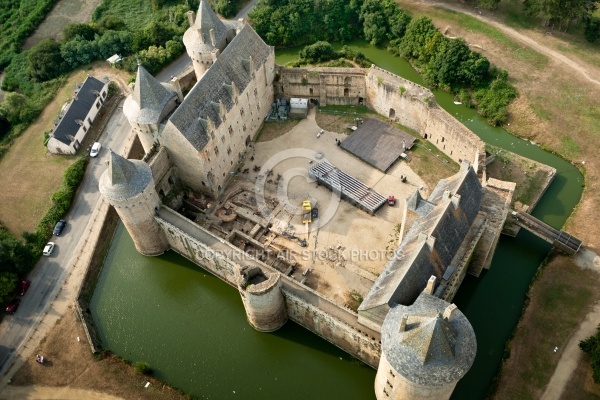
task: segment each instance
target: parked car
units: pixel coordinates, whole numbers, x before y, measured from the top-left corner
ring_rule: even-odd
[[[58,236],[61,234],[66,225],[66,221],[64,220],[59,220],[56,224],[53,231],[53,235]]]
[[[90,157],[96,157],[99,153],[101,148],[101,144],[99,142],[95,142],[92,146],[90,152]]]
[[[46,256],[50,256],[54,250],[55,244],[54,242],[48,242],[44,248],[43,251],[43,255]]]
[[[19,296],[24,296],[29,288],[31,284],[31,281],[27,280],[22,280],[20,283],[20,287]]]
[[[14,314],[18,308],[19,304],[20,304],[21,300],[17,298],[16,298],[12,300],[6,308],[6,313],[9,314]]]

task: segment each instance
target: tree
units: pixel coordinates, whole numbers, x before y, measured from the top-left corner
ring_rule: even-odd
[[[12,126],[20,123],[30,123],[35,113],[25,96],[21,94],[12,92],[6,94],[4,101],[0,105],[0,113]]]
[[[60,44],[53,39],[44,39],[30,50],[28,57],[30,65],[28,69],[28,75],[36,81],[43,82],[57,77],[61,75],[65,67],[65,63],[60,50]]]
[[[402,56],[410,60],[419,60],[425,58],[429,58],[426,49],[426,43],[432,39],[435,35],[440,33],[429,18],[422,16],[411,20],[409,24],[407,25],[405,34],[400,42],[399,51]]]
[[[63,44],[61,47],[61,54],[66,63],[73,69],[80,65],[84,65],[89,63],[97,58],[98,48],[96,41],[89,41],[80,36],[77,36],[72,40]]]
[[[91,24],[81,23],[74,23],[66,26],[63,30],[63,41],[67,42],[73,39],[78,35],[86,40],[93,40],[96,34],[99,33]]]
[[[600,383],[600,324],[597,328],[597,331],[595,335],[589,337],[584,340],[580,341],[579,346],[581,350],[588,354],[592,368],[593,372],[593,379],[595,383]]]
[[[299,52],[299,57],[305,60],[310,63],[316,63],[334,58],[336,54],[335,51],[329,42],[324,41],[320,41],[305,47]]]
[[[8,272],[0,272],[0,303],[5,304],[9,302],[12,298],[15,292],[17,287],[17,283],[18,279],[16,274]]]

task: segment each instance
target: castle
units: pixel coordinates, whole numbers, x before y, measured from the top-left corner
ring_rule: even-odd
[[[235,23],[220,20],[205,1],[201,0],[197,14],[188,13],[190,27],[184,35],[184,43],[193,64],[197,82],[184,98],[177,78],[166,84],[160,83],[139,65],[134,89],[122,108],[146,153],[143,161],[128,160],[112,152],[109,167],[100,180],[100,192],[113,205],[133,239],[137,250],[144,255],[158,255],[171,248],[239,289],[249,323],[259,331],[270,332],[278,329],[290,318],[378,370],[375,385],[377,399],[448,399],[457,383],[471,367],[476,353],[476,337],[466,317],[451,302],[476,252],[483,254],[478,271],[489,264],[512,191],[497,203],[497,208],[482,206],[498,196],[492,184],[481,185],[485,154],[483,142],[434,103],[431,91],[378,68],[283,68],[275,65],[273,48],[265,44],[252,28],[241,20]],[[251,149],[253,141],[276,97],[304,97],[320,104],[362,104],[418,132],[461,166],[460,172],[440,182],[425,201],[417,191],[406,201],[401,228],[411,224],[394,254],[372,286],[356,313],[272,266],[280,262],[291,272],[296,262],[278,258],[270,264],[245,252],[246,245],[269,251],[272,240],[258,242],[258,235],[286,236],[273,223],[270,215],[235,209],[250,228],[220,235],[198,224],[165,205],[163,200],[178,187],[207,195],[218,204]],[[226,197],[223,219],[232,215],[227,202],[234,196],[242,196],[241,189]],[[242,238],[243,245],[235,245],[237,236]]]

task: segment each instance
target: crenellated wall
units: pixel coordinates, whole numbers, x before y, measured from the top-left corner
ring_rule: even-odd
[[[359,324],[357,314],[332,302],[317,292],[301,284],[288,276],[281,276],[281,288],[285,301],[288,317],[292,320],[374,368],[378,365],[381,351],[380,338],[378,333]],[[203,228],[163,205],[155,218],[163,230],[171,249],[210,272],[232,286],[237,288],[237,280],[242,266],[253,266],[277,275],[278,271],[248,255],[230,243],[213,235]]]

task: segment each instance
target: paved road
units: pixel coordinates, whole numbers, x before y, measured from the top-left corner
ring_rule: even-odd
[[[28,339],[60,289],[65,280],[72,271],[80,239],[89,223],[93,223],[89,219],[99,200],[98,179],[107,167],[105,162],[108,158],[108,147],[118,151],[122,148],[130,130],[128,123],[122,112],[122,107],[119,107],[107,124],[100,140],[104,147],[98,157],[90,160],[90,164],[76,200],[71,211],[66,218],[68,223],[61,236],[50,239],[57,244],[51,257],[42,257],[29,277],[32,284],[27,294],[23,297],[20,307],[14,315],[5,317],[0,327],[0,375],[9,365],[17,349]]]

